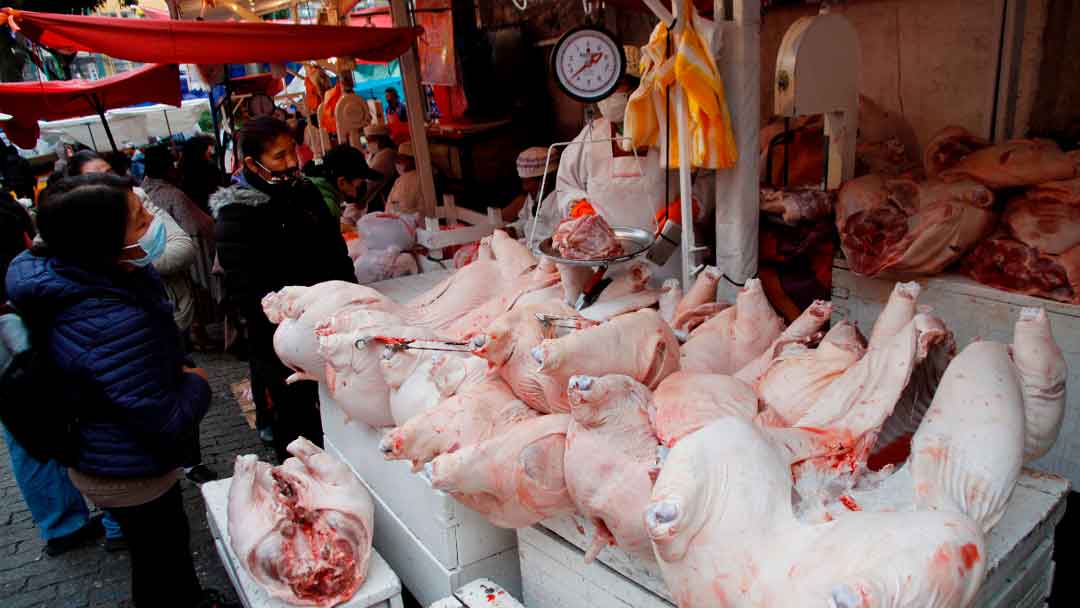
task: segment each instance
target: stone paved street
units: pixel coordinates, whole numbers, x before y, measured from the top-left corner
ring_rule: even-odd
[[[107,554],[101,545],[84,547],[54,558],[44,555],[42,542],[11,474],[9,457],[4,443],[0,440],[0,606],[11,608],[42,606],[61,608],[130,606],[129,597],[130,571],[126,552]],[[255,432],[248,427],[230,390],[230,385],[244,378],[249,371],[246,363],[224,355],[197,355],[196,360],[207,370],[214,392],[214,401],[201,430],[204,463],[224,477],[230,475],[234,456],[244,453],[258,453],[262,459],[272,460],[272,450],[262,446]],[[208,527],[201,497],[196,486],[185,479],[182,483],[188,516],[192,530],[191,545],[199,576],[204,586],[222,590],[231,601],[236,599],[217,554]]]

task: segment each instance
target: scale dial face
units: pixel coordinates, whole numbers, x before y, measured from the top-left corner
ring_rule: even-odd
[[[622,48],[609,33],[602,29],[590,26],[580,26],[569,31],[558,41],[552,53],[551,64],[560,88],[569,96],[579,101],[590,103],[606,98],[613,92],[625,71],[626,59]]]

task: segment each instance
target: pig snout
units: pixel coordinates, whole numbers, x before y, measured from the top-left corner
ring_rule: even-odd
[[[587,391],[591,389],[594,381],[594,377],[583,375],[576,375],[571,378],[569,382],[569,389],[573,391]]]
[[[381,454],[388,460],[394,459],[398,454],[401,442],[399,434],[395,432],[391,432],[384,436],[380,441],[378,448]]]
[[[477,354],[482,354],[486,351],[489,342],[488,337],[484,334],[478,334],[471,339],[469,344],[472,351]]]
[[[647,528],[651,537],[655,540],[660,540],[670,536],[675,532],[677,522],[681,514],[681,509],[677,500],[666,499],[652,504],[646,511],[645,515]]]

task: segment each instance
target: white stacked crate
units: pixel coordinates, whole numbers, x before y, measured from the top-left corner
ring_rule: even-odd
[[[558,518],[518,532],[525,605],[532,608],[673,608],[673,601],[656,564],[630,556],[616,547],[605,548],[591,565],[584,565],[583,557],[593,531],[574,518]],[[1055,527],[1064,514],[1068,482],[1056,476],[1033,471],[1024,471],[1004,516],[987,538],[988,566],[987,578],[974,605],[978,608],[1041,608],[1049,594],[1053,577],[1052,553]]]
[[[1044,307],[1050,318],[1055,338],[1068,364],[1066,416],[1053,450],[1032,466],[1066,477],[1076,486],[1080,486],[1080,306],[1060,303],[1035,297],[1011,293],[991,288],[959,275],[941,275],[918,281],[923,289],[918,303],[931,306],[956,336],[958,347],[962,348],[977,338],[1011,344],[1014,325],[1021,307]],[[868,333],[887,300],[895,282],[886,278],[868,278],[851,273],[844,260],[838,259],[833,269],[832,301],[834,305],[833,320],[846,319],[856,323],[864,333]]]
[[[425,475],[412,473],[406,461],[386,462],[377,448],[383,432],[355,422],[346,423],[341,410],[321,388],[320,399],[326,449],[346,462],[371,491],[375,500],[375,547],[397,572],[406,588],[425,606],[448,596],[473,579],[488,578],[520,597],[521,588],[516,537],[513,531],[494,527],[479,514],[463,506],[448,495],[432,488]],[[432,272],[382,282],[371,286],[399,302],[405,302],[449,276],[447,272]]]
[[[208,523],[218,553],[241,602],[247,608],[285,608],[292,605],[271,597],[265,590],[244,568],[232,548],[228,530],[228,495],[232,478],[203,483],[201,490],[206,505]],[[403,608],[400,582],[388,563],[374,550],[370,558],[367,579],[348,602],[340,604],[340,608]]]

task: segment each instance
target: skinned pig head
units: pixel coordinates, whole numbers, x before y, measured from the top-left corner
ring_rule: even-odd
[[[366,580],[372,542],[373,504],[366,489],[345,465],[300,437],[287,447],[293,457],[276,469],[257,461],[253,455],[238,457],[229,497],[229,526],[230,540],[246,569],[273,596],[294,605],[328,607],[348,600]]]

